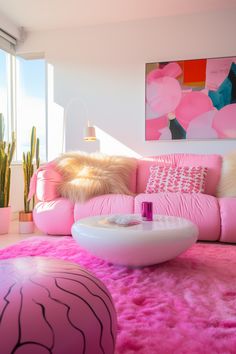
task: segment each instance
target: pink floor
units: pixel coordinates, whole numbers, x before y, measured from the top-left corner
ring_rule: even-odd
[[[220,244],[197,244],[181,256],[171,261],[154,266],[140,269],[131,269],[110,264],[91,256],[85,251],[81,250],[72,238],[49,238],[35,237],[0,251],[0,259],[21,256],[33,256],[37,255],[55,257],[79,263],[97,275],[107,286],[111,293],[114,300],[118,316],[118,333],[116,354],[129,354],[133,353],[150,354],[236,354],[236,246]]]

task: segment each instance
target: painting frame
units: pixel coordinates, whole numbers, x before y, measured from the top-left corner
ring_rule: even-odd
[[[164,61],[159,61],[145,64],[145,141],[173,140],[208,140],[227,139],[232,140],[236,139],[236,56],[219,57],[190,59],[183,59]]]

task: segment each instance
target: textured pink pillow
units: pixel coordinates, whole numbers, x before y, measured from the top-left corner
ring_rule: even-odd
[[[195,167],[191,167],[185,166],[181,167],[163,166],[154,165],[150,167],[150,174],[148,182],[146,188],[145,193],[171,192],[194,193],[204,193],[205,187],[205,181],[207,173],[207,168],[199,166]]]

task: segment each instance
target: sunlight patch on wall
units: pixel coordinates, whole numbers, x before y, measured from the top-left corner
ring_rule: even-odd
[[[128,146],[122,143],[118,140],[116,139],[112,136],[96,126],[95,125],[97,139],[99,140],[100,146],[100,152],[105,154],[112,155],[121,155],[138,158],[142,156],[136,152],[128,147]]]

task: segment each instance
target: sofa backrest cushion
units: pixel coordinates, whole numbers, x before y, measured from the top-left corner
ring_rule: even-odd
[[[165,154],[167,155],[162,155],[144,158],[138,161],[137,178],[137,186],[136,193],[144,193],[150,174],[150,168],[152,165],[167,166],[178,166],[182,167],[187,166],[198,166],[207,167],[207,172],[205,189],[205,193],[211,195],[215,196],[216,192],[217,186],[219,182],[221,171],[222,159],[221,155],[213,154]]]

